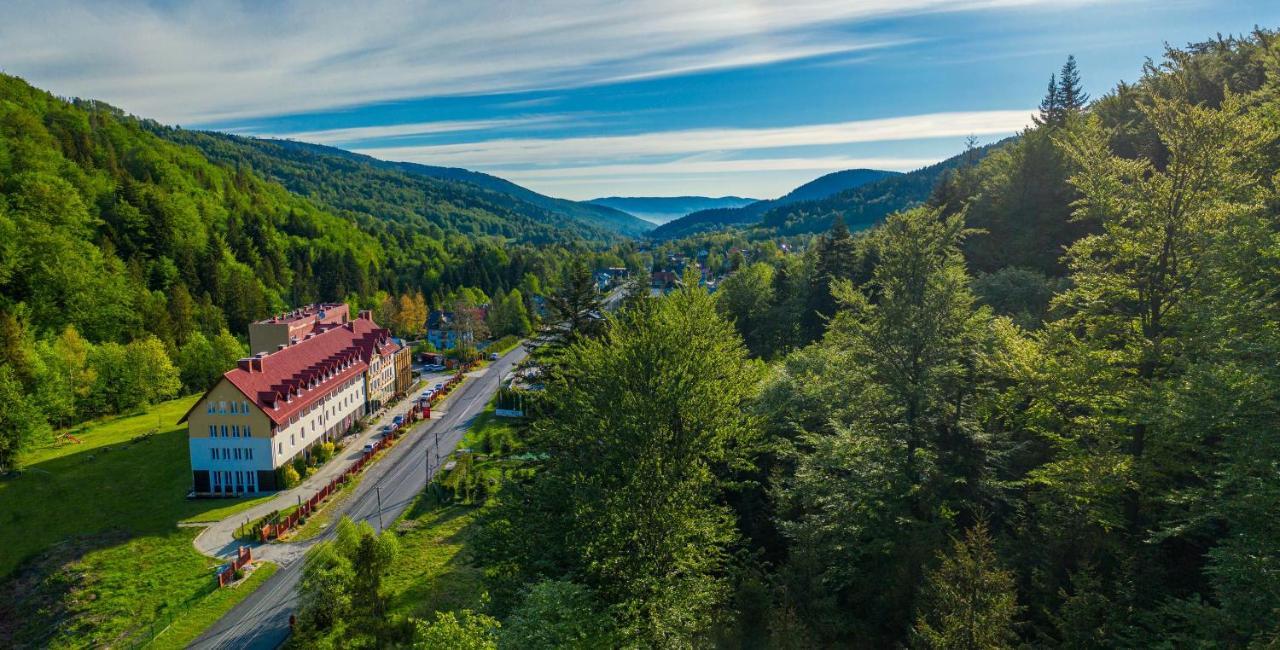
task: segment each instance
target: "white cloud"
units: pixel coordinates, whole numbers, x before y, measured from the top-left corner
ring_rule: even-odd
[[[568,120],[570,116],[550,114],[524,117],[480,120],[444,120],[440,121],[342,128],[307,131],[278,131],[254,128],[241,129],[237,132],[260,137],[277,137],[321,144],[337,144],[378,139],[392,140],[406,137],[450,133],[473,132],[561,123]]]
[[[226,0],[174,4],[132,0],[7,0],[0,25],[0,68],[58,93],[106,100],[135,113],[167,122],[192,123],[311,111],[415,97],[560,88],[766,63],[883,47],[896,41],[860,38],[830,27],[905,14],[1075,2],[1083,0],[807,0],[773,3],[739,0],[619,2],[604,0],[561,0],[554,2],[413,2],[398,0],[256,3]]]
[[[492,169],[516,166],[543,166],[563,167],[646,157],[703,155],[714,153],[861,143],[1004,134],[1015,132],[1031,123],[1030,109],[970,112],[955,112],[820,124],[756,129],[728,128],[675,130],[629,135],[560,138],[507,138],[473,142],[435,145],[367,147],[359,151],[379,158],[442,165]]]

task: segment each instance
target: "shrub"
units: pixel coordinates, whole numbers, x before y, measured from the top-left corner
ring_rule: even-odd
[[[281,471],[281,481],[285,489],[289,489],[295,487],[301,481],[301,477],[293,465],[285,465]]]
[[[334,456],[335,446],[332,442],[324,442],[316,447],[313,454],[318,464],[323,464],[329,461]]]

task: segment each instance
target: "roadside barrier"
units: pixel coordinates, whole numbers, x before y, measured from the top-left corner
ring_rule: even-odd
[[[217,574],[217,579],[219,587],[223,587],[234,581],[236,572],[252,561],[252,557],[251,548],[246,546],[239,546],[237,556],[228,566]]]
[[[276,522],[263,525],[259,530],[259,540],[264,543],[272,539],[276,539],[296,527],[300,521],[316,510],[326,498],[336,492],[354,476],[360,472],[374,455],[387,447],[405,431],[403,424],[400,429],[394,430],[390,435],[377,441],[371,450],[364,452],[352,465],[305,501],[292,513]],[[433,405],[453,390],[461,380],[461,376],[455,376],[442,384],[442,389],[433,396],[429,403]]]

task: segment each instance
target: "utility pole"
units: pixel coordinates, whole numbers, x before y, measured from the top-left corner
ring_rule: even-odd
[[[378,530],[380,534],[383,532],[382,513],[382,507],[380,493],[380,486],[375,486],[375,490],[377,495],[378,519]]]

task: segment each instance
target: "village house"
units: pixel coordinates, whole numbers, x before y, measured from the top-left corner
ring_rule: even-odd
[[[307,454],[316,445],[345,435],[369,409],[371,393],[384,399],[397,392],[401,356],[408,361],[408,349],[393,341],[388,331],[375,325],[370,312],[363,311],[352,321],[346,304],[311,306],[249,325],[253,356],[239,361],[179,420],[187,422],[194,492],[205,496],[271,491],[283,487],[280,470],[298,456]]]

